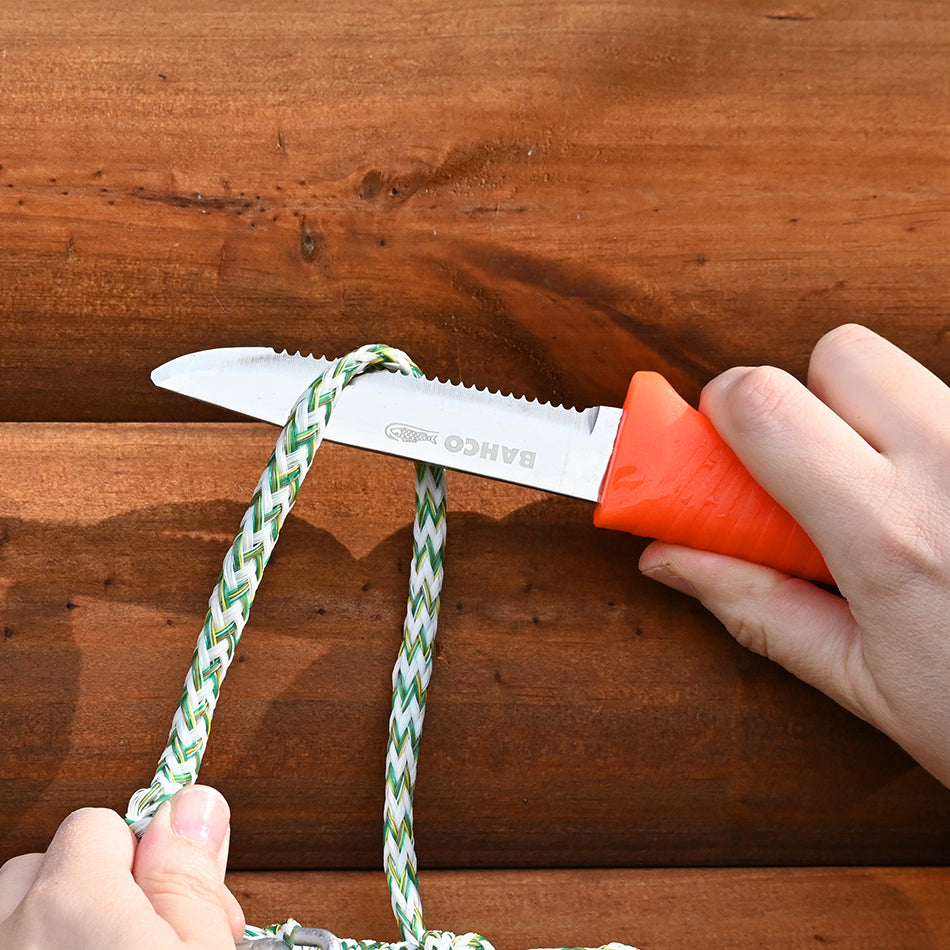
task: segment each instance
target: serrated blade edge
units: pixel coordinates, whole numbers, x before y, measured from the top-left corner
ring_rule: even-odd
[[[604,407],[576,410],[425,377],[414,378],[391,372],[372,371],[355,378],[342,392],[323,436],[329,440],[596,502],[622,414],[620,408]],[[182,356],[156,369],[151,377],[158,386],[282,426],[301,393],[334,361],[322,358],[253,347],[212,349]]]

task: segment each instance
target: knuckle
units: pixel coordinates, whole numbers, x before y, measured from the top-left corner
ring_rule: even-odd
[[[793,378],[783,371],[771,366],[738,368],[728,371],[708,385],[703,394],[703,402],[714,422],[728,420],[730,428],[757,435],[766,435],[781,430],[785,424],[783,420],[791,413],[798,385]]]
[[[922,578],[937,576],[946,570],[945,556],[941,549],[940,538],[934,537],[933,530],[934,520],[927,517],[926,512],[901,504],[890,509],[877,528],[877,549],[882,562],[881,576],[895,586],[903,587]]]
[[[42,859],[42,854],[38,853],[30,853],[16,856],[9,859],[0,866],[0,886],[2,886],[2,881],[6,878],[14,876],[20,876],[28,871],[33,871]]]
[[[868,553],[862,561],[854,583],[862,586],[856,594],[873,598],[876,603],[884,599],[895,601],[918,595],[922,585],[932,581],[940,583],[948,571],[945,534],[946,516],[939,499],[919,485],[894,473],[888,485],[868,497],[862,507],[863,517],[855,517],[855,523],[863,526],[859,531],[857,548]]]
[[[182,902],[199,905],[216,911],[222,908],[221,886],[212,883],[205,877],[198,874],[190,874],[183,871],[181,874],[167,877],[159,881],[153,881],[148,895],[153,901]]]
[[[222,906],[222,885],[216,863],[209,854],[195,848],[176,852],[173,862],[164,863],[144,873],[138,872],[137,881],[153,903],[166,901],[176,903],[184,901],[209,908],[218,909]]]
[[[59,827],[48,849],[44,875],[60,878],[73,876],[82,861],[101,852],[105,842],[117,848],[124,842],[131,849],[132,832],[122,818],[115,812],[106,808],[90,808],[86,807],[73,812],[66,817]]]
[[[765,625],[760,622],[753,622],[748,616],[740,615],[726,622],[727,628],[734,639],[742,646],[754,653],[768,658],[768,637]]]
[[[827,376],[835,372],[844,357],[857,347],[872,346],[881,339],[872,331],[858,324],[851,323],[840,326],[824,334],[814,346],[809,363],[809,378],[817,376]]]
[[[815,347],[815,352],[822,353],[826,351],[833,353],[839,353],[843,350],[849,348],[853,345],[865,343],[878,339],[877,335],[867,328],[855,323],[848,323],[839,326],[824,334],[818,341]]]
[[[38,853],[21,855],[10,859],[0,868],[0,921],[6,920],[24,900],[34,885],[44,856]],[[4,945],[0,939],[0,945]]]
[[[115,812],[105,808],[84,807],[71,813],[64,819],[58,830],[56,838],[68,842],[114,828],[117,821],[122,822]]]

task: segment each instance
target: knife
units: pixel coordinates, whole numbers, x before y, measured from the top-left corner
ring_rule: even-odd
[[[450,382],[379,371],[358,375],[341,393],[324,433],[329,440],[595,502],[594,525],[734,556],[810,580],[835,583],[819,551],[794,519],[758,485],[704,415],[689,406],[660,374],[644,370],[633,374],[623,407],[566,408]],[[205,350],[181,356],[153,370],[152,379],[157,386],[282,426],[301,394],[334,361],[260,347],[234,347]]]

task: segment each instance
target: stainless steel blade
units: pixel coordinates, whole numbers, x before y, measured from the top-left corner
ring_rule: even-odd
[[[622,414],[619,408],[597,407],[579,411],[466,386],[375,370],[357,377],[342,391],[325,432],[325,439],[596,502]],[[192,353],[170,361],[151,373],[155,385],[282,426],[301,394],[333,361],[263,348],[221,348]]]

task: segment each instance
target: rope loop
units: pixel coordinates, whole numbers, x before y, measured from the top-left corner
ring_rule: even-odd
[[[227,554],[212,594],[168,737],[151,784],[133,793],[125,818],[140,838],[161,804],[197,780],[220,690],[248,619],[252,603],[282,527],[297,498],[340,393],[357,375],[370,370],[387,370],[418,377],[423,374],[404,352],[382,344],[362,346],[336,361],[299,397],[278,439]],[[330,950],[494,950],[491,943],[475,933],[460,935],[427,929],[423,921],[413,829],[413,803],[419,750],[436,633],[442,580],[446,522],[446,494],[444,469],[419,463],[415,468],[415,513],[408,599],[402,641],[393,673],[393,689],[386,762],[383,825],[383,865],[402,942],[390,943],[333,938]],[[265,928],[247,927],[245,940],[279,937],[290,947],[299,924],[293,919]],[[610,944],[611,950],[624,950],[624,945]]]

